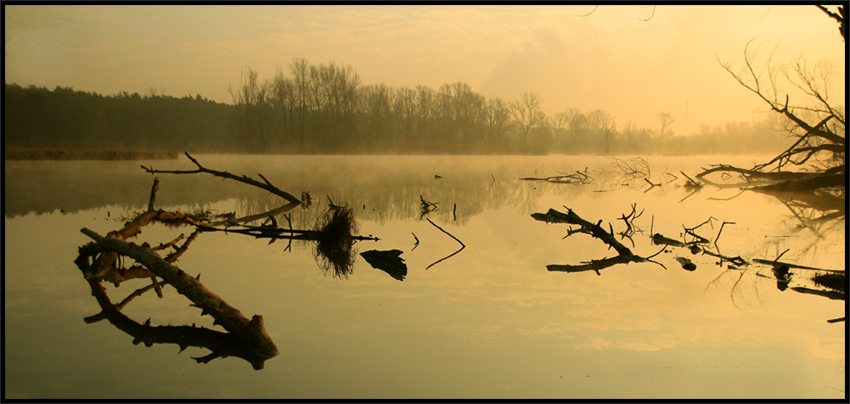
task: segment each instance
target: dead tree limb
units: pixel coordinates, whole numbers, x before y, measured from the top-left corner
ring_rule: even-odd
[[[243,225],[242,228],[222,228],[207,226],[199,226],[199,230],[204,231],[218,231],[228,233],[235,233],[247,235],[257,238],[283,239],[313,241],[318,239],[322,229],[314,230],[288,229],[270,226],[251,226]],[[364,241],[366,240],[378,242],[379,238],[371,236],[349,235],[352,240]]]
[[[617,256],[592,261],[579,265],[547,265],[547,270],[552,271],[570,272],[595,271],[597,275],[601,275],[600,270],[618,264],[627,264],[631,262],[651,262],[659,265],[666,269],[664,265],[650,259],[636,255],[626,246],[616,240],[613,233],[605,230],[600,226],[601,220],[596,224],[589,222],[578,215],[571,209],[564,206],[568,210],[566,214],[550,208],[546,213],[534,213],[530,216],[536,220],[548,223],[565,223],[579,225],[580,229],[572,232],[579,232],[587,234],[599,239],[613,249],[618,252]]]
[[[244,175],[240,177],[225,171],[219,171],[203,167],[200,163],[186,152],[185,154],[198,168],[195,170],[185,171],[187,170],[156,170],[152,168],[141,166],[146,172],[153,174],[184,174],[207,173],[215,176],[233,180],[257,187],[279,196],[292,203],[301,204],[302,201],[290,194],[272,185],[266,178],[259,174],[260,178],[265,182],[260,182]]]
[[[592,183],[593,179],[587,174],[587,167],[584,172],[576,170],[574,174],[565,174],[558,176],[544,177],[540,178],[536,177],[528,177],[518,178],[522,181],[543,181],[553,183],[559,183],[577,185],[584,185]]]
[[[759,50],[750,50],[752,40],[744,47],[743,56],[744,68],[734,70],[731,62],[720,62],[721,66],[742,86],[760,98],[775,112],[782,116],[788,135],[798,138],[792,145],[765,163],[756,165],[749,170],[723,165],[702,172],[696,177],[707,183],[719,186],[737,186],[766,193],[795,192],[821,193],[840,188],[842,201],[846,180],[846,158],[845,115],[842,106],[834,107],[828,97],[830,74],[830,69],[819,63],[814,69],[808,69],[804,60],[798,58],[789,68],[774,65],[772,61],[773,53],[768,57],[762,69],[757,68],[755,58]],[[781,75],[791,84],[798,89],[808,98],[803,104],[791,105],[789,93],[780,90],[777,79]],[[738,173],[745,181],[734,184],[715,184],[704,177],[714,172]],[[845,7],[840,7],[839,15],[819,6],[821,10],[837,21],[843,38],[845,33],[844,26]],[[788,170],[797,167],[798,171]]]
[[[683,225],[683,228],[686,234],[690,235],[695,239],[692,241],[685,244],[704,244],[709,243],[709,240],[695,233],[695,230],[700,227],[707,223],[713,228],[713,224],[712,224],[711,220],[716,220],[715,218],[711,217],[704,222],[692,228],[688,228]]]
[[[213,353],[203,358],[193,358],[199,363],[206,363],[213,358],[222,357],[239,357],[250,363],[254,369],[259,370],[264,368],[264,362],[269,358],[252,353],[235,335],[193,325],[189,326],[151,326],[149,320],[142,324],[135,321],[121,312],[128,299],[118,305],[112,304],[102,284],[98,280],[90,279],[88,281],[94,296],[101,308],[101,313],[86,318],[86,323],[92,323],[106,319],[117,328],[133,337],[133,344],[143,343],[149,347],[155,344],[175,344],[179,346],[181,352],[190,346],[209,349]]]
[[[842,273],[846,271],[840,270],[832,270],[800,265],[796,264],[783,262],[775,260],[770,260],[755,258],[752,261],[759,264],[773,266],[775,267],[780,266],[785,266],[789,268],[792,268],[808,270],[828,272],[835,273]]]
[[[697,188],[701,188],[703,185],[698,182],[690,177],[682,171],[679,172],[688,179],[688,183],[686,183],[685,187]]]
[[[156,177],[152,186],[151,195],[149,201],[148,210],[139,215],[130,222],[126,223],[124,227],[116,231],[111,232],[106,236],[116,238],[120,240],[125,240],[135,236],[142,232],[141,228],[149,222],[155,220],[170,223],[183,223],[198,226],[204,225],[204,223],[196,221],[190,216],[183,213],[175,212],[168,212],[161,209],[157,210],[153,209],[160,178]],[[110,251],[100,255],[95,263],[85,274],[86,277],[102,277],[114,267],[114,263],[118,258],[118,254]]]
[[[233,218],[211,223],[212,226],[216,226],[221,225],[237,223],[247,223],[261,219],[265,219],[287,212],[302,204],[299,203],[290,202],[290,203],[274,209],[258,214],[245,216],[240,218]]]
[[[89,229],[84,228],[80,231],[93,239],[103,250],[131,257],[146,267],[152,272],[174,286],[177,291],[188,298],[197,306],[203,309],[202,314],[209,314],[228,331],[235,335],[249,347],[255,354],[266,357],[276,356],[279,352],[264,328],[262,316],[254,315],[250,321],[241,312],[228,304],[217,295],[208,290],[195,278],[190,276],[177,267],[167,262],[149,248],[146,242],[141,246],[113,237],[104,237]]]
[[[712,256],[721,260],[717,263],[720,267],[724,261],[729,262],[736,267],[747,266],[750,264],[740,256],[732,257],[725,256],[721,254],[713,252],[704,248],[699,248],[703,254]]]
[[[535,213],[530,215],[536,220],[548,223],[567,223],[581,226],[580,232],[587,234],[599,239],[617,251],[618,255],[633,256],[634,254],[625,246],[615,239],[613,234],[609,233],[597,224],[590,223],[574,213],[572,209],[567,208],[569,211],[565,214],[550,208],[547,213]]]

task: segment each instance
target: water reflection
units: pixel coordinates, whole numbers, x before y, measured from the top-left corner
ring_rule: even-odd
[[[786,250],[773,260],[768,260],[761,258],[751,258],[752,263],[770,267],[771,271],[769,275],[756,270],[755,276],[776,281],[777,289],[781,291],[790,290],[800,293],[815,295],[835,300],[846,300],[846,280],[844,270],[837,270],[816,268],[779,261],[779,258],[789,250]],[[726,267],[712,283],[729,273],[737,273],[738,278],[732,287],[730,296],[734,305],[736,296],[741,294],[736,290],[751,264],[739,255],[730,257],[721,253],[717,243],[722,233],[724,225],[736,223],[724,221],[718,231],[712,242],[707,238],[696,233],[696,229],[707,223],[711,223],[711,218],[705,222],[692,228],[683,227],[686,235],[683,241],[674,240],[657,233],[651,237],[653,244],[684,250],[695,256],[699,254],[706,255],[719,259],[715,264],[721,268]],[[694,271],[698,268],[689,258],[677,255],[673,258],[687,271]],[[844,317],[828,320],[830,323],[844,321]],[[788,287],[795,281],[797,285]],[[812,288],[817,285],[821,288]]]
[[[113,304],[107,295],[106,290],[98,279],[88,279],[92,292],[101,309],[100,313],[85,318],[86,323],[91,324],[105,319],[120,330],[133,337],[133,345],[143,343],[148,347],[158,344],[172,344],[180,346],[180,352],[191,346],[208,349],[211,353],[202,357],[191,357],[199,363],[207,363],[218,358],[237,357],[249,362],[255,370],[263,369],[265,362],[268,358],[256,354],[245,346],[235,335],[202,327],[190,326],[150,326],[150,318],[143,324],[137,322],[119,311],[135,297],[154,287],[152,285],[135,291],[119,304]],[[164,282],[158,286],[165,286]]]
[[[261,374],[239,360],[215,360],[201,368],[192,360],[173,360],[174,344],[160,361],[153,350],[101,347],[114,336],[114,328],[92,335],[92,327],[78,320],[96,311],[77,274],[69,283],[85,290],[56,286],[32,276],[23,244],[44,238],[59,250],[77,247],[80,226],[111,227],[125,195],[96,196],[89,202],[107,208],[74,215],[34,215],[6,221],[13,233],[27,236],[7,244],[8,258],[7,310],[12,352],[28,352],[6,368],[25,370],[29,363],[56,362],[60,378],[44,365],[17,379],[16,386],[42,386],[77,373],[75,363],[124,369],[128,364],[166,370],[152,383],[174,390],[150,394],[209,397],[228,383],[241,386],[253,397],[555,397],[748,396],[818,396],[835,370],[832,361],[843,358],[844,333],[824,320],[842,316],[844,308],[828,298],[800,294],[800,287],[823,291],[804,269],[789,267],[785,292],[779,292],[774,267],[757,263],[754,256],[773,261],[785,248],[793,249],[778,261],[841,270],[834,254],[844,252],[840,220],[818,228],[821,240],[774,198],[750,192],[724,203],[706,197],[727,196],[708,187],[679,204],[692,190],[682,187],[682,160],[675,160],[677,181],[656,162],[651,176],[637,179],[632,186],[613,187],[617,179],[604,180],[599,168],[608,159],[509,159],[491,158],[423,159],[404,164],[393,158],[328,158],[327,168],[310,162],[326,157],[297,158],[282,166],[276,159],[251,156],[256,168],[242,158],[208,163],[237,172],[262,172],[272,183],[315,196],[314,203],[284,210],[280,198],[217,179],[166,177],[159,198],[169,209],[210,211],[210,221],[232,230],[265,225],[288,229],[314,230],[328,210],[327,199],[351,207],[360,231],[381,237],[381,241],[358,244],[354,264],[359,272],[342,283],[321,274],[312,255],[313,240],[257,239],[247,235],[203,234],[183,262],[187,268],[203,268],[205,282],[244,307],[260,307],[273,338],[283,341],[281,360],[267,362]],[[664,247],[667,252],[653,258],[669,269],[641,262],[607,268],[603,278],[593,274],[552,274],[543,269],[549,263],[575,263],[617,254],[599,240],[577,233],[562,240],[567,226],[536,223],[527,215],[567,205],[593,223],[603,218],[602,228],[637,255],[647,257]],[[175,332],[190,328],[198,313],[164,284],[165,301],[156,300],[148,274],[128,268],[113,279],[128,289],[124,292],[106,288],[115,303],[138,287],[147,291],[122,311],[142,327],[155,306],[154,320],[174,319]],[[41,332],[37,322],[19,315],[43,310],[24,297],[36,296],[67,332],[58,339],[66,346],[82,341],[73,352],[49,352],[28,342]],[[585,170],[595,182],[579,186],[517,179],[532,175],[542,178]],[[425,268],[461,245],[433,227],[428,218],[466,244],[464,251],[425,272]],[[54,275],[67,274],[68,256],[39,260],[38,268],[61,268]],[[157,243],[173,239],[179,231],[156,226],[145,233]],[[386,252],[399,258],[397,268],[367,260],[370,251]],[[150,176],[136,172],[143,180],[132,203],[139,206],[150,186]],[[43,206],[59,207],[62,199],[46,184]],[[173,337],[145,340],[144,334],[129,334],[154,344],[184,342]],[[439,206],[420,220],[422,198]],[[112,184],[109,176],[96,174],[93,189]],[[740,296],[757,297],[762,305],[742,306]],[[54,394],[88,395],[53,385]],[[700,293],[718,274],[716,293]],[[655,234],[682,245],[654,244]],[[111,359],[93,359],[86,344]],[[677,257],[689,259],[696,269],[689,272]],[[683,229],[710,241],[694,246],[685,243],[701,240]],[[195,394],[182,389],[194,377]],[[614,394],[609,380],[623,380]],[[801,257],[800,245],[816,245]],[[113,386],[105,395],[126,395]],[[737,254],[751,265],[734,264]],[[206,341],[204,347],[212,352],[218,345]],[[718,393],[716,385],[735,386]],[[80,382],[90,392],[92,382]],[[181,307],[167,303],[180,299]],[[823,244],[838,239],[841,245]]]
[[[202,213],[192,215],[155,209],[156,194],[159,188],[159,178],[155,178],[152,186],[147,210],[141,213],[118,230],[110,232],[104,237],[85,227],[80,232],[95,240],[78,248],[79,254],[74,262],[89,282],[93,293],[101,307],[101,313],[87,318],[86,323],[96,322],[106,318],[120,329],[135,337],[135,344],[144,341],[148,347],[156,342],[161,343],[169,342],[179,344],[182,352],[189,345],[206,347],[212,349],[212,354],[196,360],[205,363],[222,356],[238,356],[250,362],[255,369],[262,369],[264,360],[278,355],[279,351],[265,330],[262,316],[254,315],[249,321],[241,312],[207,289],[200,281],[200,273],[194,278],[172,264],[186,252],[191,244],[205,228],[214,228],[204,221],[207,217]],[[182,328],[166,327],[150,328],[150,319],[142,326],[119,312],[135,298],[152,289],[156,290],[158,297],[163,298],[162,287],[166,285],[171,285],[181,294],[193,302],[192,306],[202,309],[201,316],[208,314],[215,318],[214,325],[222,325],[229,333],[212,332],[202,328],[194,331],[195,326]],[[174,246],[183,239],[183,234],[168,243],[152,246],[146,242],[140,246],[125,241],[140,234],[144,226],[155,222],[167,223],[171,227],[191,225],[197,228],[180,248]],[[110,302],[100,282],[109,281],[118,286],[122,283],[135,278],[150,278],[151,285],[137,290],[117,305]],[[172,247],[176,250],[163,259],[156,251],[165,250]],[[129,257],[137,262],[130,268],[124,268],[123,261]],[[235,221],[228,218],[227,223]],[[158,282],[157,277],[164,279]]]
[[[564,223],[580,226],[568,229],[564,239],[578,233],[590,235],[616,251],[618,255],[584,261],[580,264],[551,264],[546,266],[547,270],[571,273],[593,271],[599,276],[602,269],[634,262],[653,262],[667,269],[664,264],[651,259],[662,252],[671,254],[675,248],[683,250],[694,256],[705,255],[720,259],[715,264],[721,268],[726,267],[712,283],[731,271],[737,272],[738,278],[732,287],[730,295],[734,305],[736,295],[740,294],[737,288],[751,264],[748,260],[771,267],[772,275],[766,275],[756,270],[754,276],[776,280],[779,291],[792,290],[796,292],[820,296],[835,300],[846,300],[845,270],[815,268],[777,261],[787,250],[771,261],[763,258],[750,257],[746,260],[739,254],[734,257],[722,254],[717,244],[726,225],[735,225],[735,222],[722,221],[715,236],[698,234],[709,227],[714,228],[713,222],[718,220],[712,217],[692,227],[682,225],[681,242],[656,232],[649,237],[653,244],[665,246],[662,250],[645,258],[635,254],[614,237],[619,234],[621,240],[628,240],[635,247],[634,235],[643,232],[632,223],[644,212],[637,213],[636,204],[632,204],[630,214],[623,213],[618,220],[622,220],[625,228],[617,234],[611,222],[603,229],[603,219],[594,222],[586,220],[566,206],[567,214],[551,209],[545,213],[535,213],[531,215],[533,219],[549,223]],[[751,190],[773,196],[789,209],[799,224],[794,232],[804,228],[811,230],[820,239],[835,235],[834,229],[840,226],[845,215],[844,198],[844,187],[835,187],[823,192],[789,192],[781,188],[761,186]],[[645,178],[647,170],[640,159],[624,161],[615,158],[615,165],[621,171],[615,182],[624,187],[634,187],[637,179],[644,179],[649,186],[644,193],[658,186]],[[521,179],[528,181],[541,181],[575,186],[586,185],[589,177],[577,170],[576,174],[539,178],[530,177]],[[689,180],[684,187],[690,193],[678,202],[684,201],[703,189],[704,185],[681,172]],[[683,269],[690,272],[696,271],[698,265],[686,256],[677,254],[672,258]],[[818,271],[814,275],[804,275],[791,269]],[[815,239],[803,252],[815,246],[820,240]],[[831,323],[845,321],[842,317],[827,321]],[[792,280],[796,280],[797,285],[789,287]]]

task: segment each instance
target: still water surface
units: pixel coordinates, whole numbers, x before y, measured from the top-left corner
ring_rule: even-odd
[[[201,348],[180,349],[176,344],[133,345],[133,338],[106,321],[87,324],[82,320],[101,311],[75,261],[78,247],[90,241],[78,231],[85,226],[104,235],[146,207],[153,179],[138,164],[161,169],[194,169],[189,160],[134,162],[4,162],[4,379],[7,398],[845,398],[845,324],[825,321],[845,315],[845,302],[778,289],[768,267],[754,265],[739,271],[716,265],[717,258],[673,248],[653,258],[663,265],[636,263],[581,273],[548,272],[548,264],[574,264],[615,255],[599,240],[583,234],[566,236],[569,225],[538,222],[530,214],[568,207],[587,220],[621,232],[626,227],[620,217],[636,206],[634,242],[617,237],[636,254],[646,257],[660,251],[649,239],[650,231],[681,241],[683,230],[715,218],[695,231],[714,242],[722,222],[727,221],[714,251],[730,257],[773,259],[789,248],[781,260],[820,268],[845,269],[844,218],[816,232],[802,227],[784,204],[767,195],[705,188],[691,196],[680,170],[692,176],[703,166],[721,162],[747,166],[763,157],[649,158],[648,180],[664,185],[651,189],[641,177],[624,177],[608,157],[254,156],[198,155],[200,162],[210,168],[254,176],[259,173],[294,196],[308,190],[315,201],[309,208],[289,211],[294,228],[311,228],[327,208],[328,200],[353,207],[360,234],[380,237],[379,241],[359,241],[357,251],[399,249],[409,271],[401,282],[358,257],[349,277],[335,277],[318,268],[310,242],[268,242],[233,233],[202,233],[176,264],[192,276],[202,272],[204,285],[249,317],[259,313],[281,353],[258,370],[238,357],[217,358],[203,365],[193,360],[211,353]],[[161,175],[156,205],[167,210],[206,209],[245,217],[284,205],[280,198],[239,183],[201,175]],[[122,312],[139,323],[201,326],[222,330],[168,286],[161,300],[151,291],[133,300]],[[192,229],[149,224],[135,242],[164,243]],[[522,177],[546,177],[586,170],[594,182],[581,186],[517,180]],[[136,280],[105,288],[114,304],[150,281]],[[457,250],[460,244],[424,219],[429,219],[465,243],[465,250],[425,270],[428,266]],[[420,196],[440,208],[421,218]],[[684,270],[674,257],[688,257],[698,266],[694,272]]]

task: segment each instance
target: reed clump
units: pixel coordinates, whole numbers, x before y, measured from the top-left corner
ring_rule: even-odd
[[[357,228],[352,209],[346,206],[333,208],[320,218],[314,230],[315,243],[314,255],[320,267],[325,273],[332,272],[334,277],[346,277],[353,272],[353,267],[356,256],[355,251],[355,236]]]
[[[819,273],[812,278],[812,281],[816,284],[832,291],[839,292],[846,295],[846,277],[844,273]]]

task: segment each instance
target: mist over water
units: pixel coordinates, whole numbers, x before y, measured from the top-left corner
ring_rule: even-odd
[[[815,399],[846,399],[846,263],[845,6],[441,6],[33,6],[4,4],[4,399],[605,399]]]
[[[789,248],[782,260],[820,268],[841,268],[845,258],[844,219],[806,230],[782,202],[770,196],[734,190],[685,188],[683,176],[717,160],[742,166],[763,157],[647,158],[649,181],[662,185],[652,188],[640,177],[624,175],[614,159],[605,157],[315,156],[194,155],[204,166],[258,178],[256,172],[294,196],[309,191],[313,204],[275,216],[281,227],[312,228],[332,203],[352,207],[359,234],[376,236],[381,240],[356,242],[354,268],[345,278],[323,271],[314,257],[312,242],[279,240],[274,243],[235,233],[202,232],[176,264],[193,277],[202,272],[204,285],[249,316],[258,313],[281,352],[258,371],[238,357],[219,358],[202,365],[190,358],[208,355],[207,349],[191,347],[179,355],[177,344],[133,345],[131,336],[104,321],[88,325],[81,320],[101,310],[73,261],[78,248],[89,240],[78,231],[84,226],[105,235],[146,207],[153,179],[138,164],[169,170],[193,169],[187,159],[133,162],[6,162],[5,231],[6,262],[6,397],[273,398],[464,398],[841,397],[844,344],[843,325],[825,322],[844,314],[844,302],[778,288],[769,266],[748,266],[738,270],[716,265],[717,258],[669,246],[650,263],[634,263],[580,273],[548,272],[547,264],[577,264],[614,255],[600,240],[581,234],[566,235],[573,226],[535,221],[531,213],[570,209],[586,219],[621,233],[633,203],[642,215],[632,222],[637,230],[631,239],[615,236],[639,256],[651,256],[663,247],[650,242],[650,231],[683,241],[682,231],[714,218],[695,232],[715,242],[721,255],[772,259]],[[245,185],[206,175],[161,175],[156,205],[167,210],[210,210],[243,218],[285,205],[283,199]],[[221,330],[169,287],[161,300],[151,291],[137,298],[121,312],[140,323],[150,317],[152,325],[193,325]],[[408,270],[402,282],[367,263],[359,252],[399,250]],[[187,231],[152,224],[133,242],[157,245]],[[584,171],[594,180],[583,185],[518,180],[559,176]],[[117,374],[129,367],[148,376],[104,384],[87,376],[93,372]],[[105,288],[114,303],[147,283],[139,280]],[[463,242],[465,249],[438,263],[461,246],[425,218]],[[697,270],[685,271],[675,257],[688,257]],[[421,199],[434,203],[438,209],[423,215]],[[813,286],[802,273],[790,286]]]

